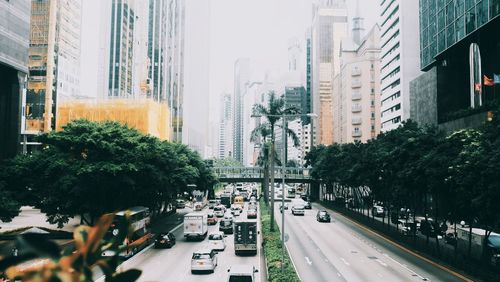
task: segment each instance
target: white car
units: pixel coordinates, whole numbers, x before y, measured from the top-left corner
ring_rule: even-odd
[[[240,214],[241,214],[242,210],[240,205],[233,204],[231,207],[231,214],[235,215],[236,216]],[[237,212],[238,214],[235,213]]]
[[[212,273],[214,272],[217,265],[217,258],[216,253],[214,250],[208,249],[203,249],[201,250],[195,251],[192,256],[191,263],[191,273],[202,272],[203,272],[207,271]]]
[[[216,232],[209,235],[208,240],[209,248],[210,248],[217,251],[224,251],[226,246],[225,243],[224,237],[224,233],[222,232]]]
[[[215,216],[218,217],[223,217],[225,213],[225,209],[226,209],[223,205],[219,205],[215,207],[214,206],[214,211],[213,211]]]
[[[292,205],[291,211],[293,215],[305,215],[304,205],[294,205],[293,207]]]

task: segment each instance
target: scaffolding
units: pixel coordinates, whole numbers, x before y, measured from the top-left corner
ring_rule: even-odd
[[[149,134],[157,137],[163,140],[171,140],[170,136],[171,128],[170,115],[167,103],[162,103],[156,102],[151,99],[106,99],[102,100],[96,99],[94,100],[75,100],[60,102],[57,108],[56,123],[56,130],[61,131],[63,126],[74,120],[81,119],[85,119],[96,122],[107,121],[115,121],[136,129],[145,134]]]

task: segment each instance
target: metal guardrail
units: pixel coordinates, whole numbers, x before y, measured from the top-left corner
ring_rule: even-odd
[[[264,176],[264,169],[259,167],[213,167],[214,172],[220,179],[227,178],[247,178],[262,179]],[[285,178],[290,179],[311,179],[309,173],[309,169],[304,168],[286,167],[285,170]],[[282,178],[282,172],[281,168],[275,168],[275,178]]]

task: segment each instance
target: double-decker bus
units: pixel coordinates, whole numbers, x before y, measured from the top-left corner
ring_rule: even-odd
[[[150,210],[146,207],[137,206],[139,207],[133,207],[127,210],[118,212],[116,213],[112,224],[110,227],[106,236],[108,239],[118,235],[118,223],[124,220],[127,215],[129,216],[130,234],[124,239],[123,245],[129,246],[133,244],[133,246],[126,248],[119,256],[127,258],[132,256],[147,246],[150,242],[152,238],[149,227],[150,223]],[[114,253],[104,251],[103,256],[112,256]]]

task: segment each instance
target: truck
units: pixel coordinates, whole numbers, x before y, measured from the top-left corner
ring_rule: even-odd
[[[221,195],[221,204],[225,206],[226,208],[230,208],[232,203],[232,196],[231,194],[227,194],[225,193]]]
[[[478,228],[472,228],[472,234],[470,231],[469,227],[457,227],[457,245],[459,249],[464,250],[468,250],[469,242],[469,238],[471,233],[471,255],[474,259],[480,260],[483,256],[483,255],[487,257],[492,265],[500,265],[500,234],[493,232],[490,233],[487,240],[485,240],[486,232],[484,229]],[[486,251],[486,254],[483,254],[483,251]],[[486,244],[486,246],[482,245]]]
[[[186,240],[195,239],[202,240],[206,238],[208,231],[208,225],[207,220],[208,218],[206,213],[202,213],[192,212],[194,213],[189,213],[184,216],[184,236]]]
[[[258,237],[257,228],[257,220],[237,220],[234,224],[234,247],[236,255],[244,254],[248,254],[257,255],[257,235]]]

